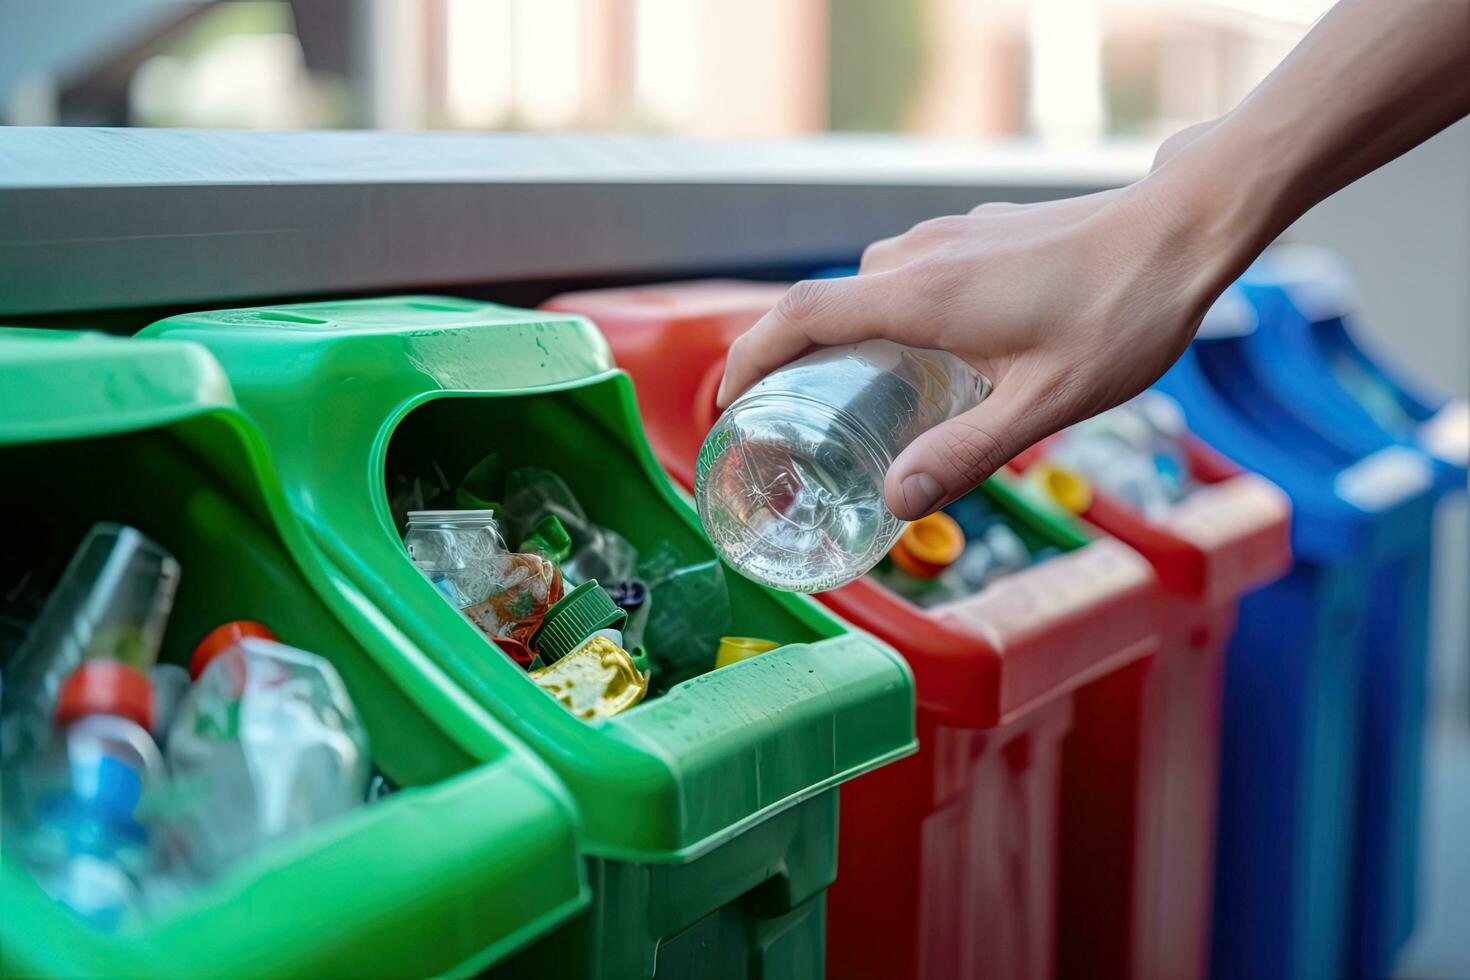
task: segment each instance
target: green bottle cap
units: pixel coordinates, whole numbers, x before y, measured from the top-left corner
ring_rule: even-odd
[[[645,647],[640,644],[631,651],[630,657],[636,669],[645,673],[650,671],[652,667],[651,662]]]
[[[536,524],[531,534],[522,541],[517,550],[521,552],[537,554],[556,564],[560,564],[570,555],[572,543],[569,534],[557,516],[549,514]]]
[[[553,664],[571,652],[597,630],[608,628],[619,629],[628,617],[626,611],[620,608],[594,579],[581,583],[549,609],[531,641],[533,647],[547,665]]]

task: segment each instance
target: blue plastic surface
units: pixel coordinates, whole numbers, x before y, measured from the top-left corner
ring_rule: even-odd
[[[1214,951],[1217,976],[1296,976],[1385,975],[1413,925],[1427,646],[1427,582],[1436,472],[1434,464],[1381,429],[1340,386],[1307,340],[1283,291],[1256,283],[1234,288],[1258,312],[1259,329],[1196,342],[1158,386],[1180,400],[1192,429],[1228,456],[1279,484],[1292,500],[1295,567],[1287,578],[1245,599],[1227,667]],[[1366,471],[1398,474],[1386,484]]]
[[[1376,569],[1370,597],[1360,785],[1349,966],[1363,976],[1386,976],[1413,930],[1417,894],[1418,844],[1425,726],[1433,508],[1444,495],[1464,488],[1464,468],[1424,453],[1435,479],[1427,513],[1420,510],[1410,528],[1424,537]],[[1258,315],[1261,328],[1241,339],[1240,345],[1267,394],[1312,434],[1359,459],[1395,446],[1415,446],[1418,424],[1436,411],[1423,396],[1415,395],[1357,345],[1345,325],[1346,298],[1308,294],[1288,280],[1278,279],[1270,259],[1259,263],[1245,279],[1245,293]],[[1346,364],[1333,358],[1347,359],[1361,381],[1377,384],[1355,395],[1342,385]],[[1377,416],[1360,398],[1378,393]],[[1399,410],[1398,425],[1388,410],[1391,405]]]

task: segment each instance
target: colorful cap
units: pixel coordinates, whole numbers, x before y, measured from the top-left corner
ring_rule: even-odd
[[[635,579],[625,581],[610,583],[605,588],[616,605],[630,612],[642,606],[647,600],[647,588],[644,582]]]
[[[652,662],[644,646],[640,644],[633,649],[630,653],[630,657],[635,667],[640,673],[647,674],[652,671]]]
[[[1071,513],[1081,514],[1092,505],[1092,488],[1086,477],[1071,468],[1047,462],[1040,462],[1031,467],[1026,474],[1026,480],[1039,488],[1047,497]]]
[[[564,562],[571,552],[572,542],[569,534],[558,517],[554,515],[547,515],[538,522],[531,534],[521,542],[518,549],[520,552],[537,554],[554,563]]]
[[[547,665],[553,664],[575,649],[597,630],[607,628],[620,629],[627,619],[627,612],[618,606],[593,578],[583,583],[564,596],[548,610],[540,626],[531,639],[531,645]]]
[[[507,656],[524,669],[530,669],[536,658],[526,644],[517,639],[506,637],[494,637],[494,642]]]
[[[234,646],[244,638],[251,637],[275,641],[276,637],[269,628],[258,622],[246,620],[240,620],[225,623],[208,633],[199,643],[194,650],[189,663],[189,672],[192,679],[197,680],[211,661],[221,653]]]
[[[958,558],[965,548],[965,534],[955,519],[941,511],[915,521],[906,528],[890,552],[894,564],[909,574],[922,578],[933,578]]]
[[[60,689],[55,716],[56,727],[64,727],[84,717],[95,715],[110,715],[129,719],[146,730],[151,730],[153,718],[153,700],[152,687],[146,674],[122,662],[108,658],[94,658],[85,661],[67,677]]]
[[[777,648],[782,644],[760,638],[725,636],[720,639],[715,660],[716,669],[750,658]]]

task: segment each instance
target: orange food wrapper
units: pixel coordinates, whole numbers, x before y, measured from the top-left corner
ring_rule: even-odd
[[[509,638],[527,644],[551,606],[561,598],[564,590],[560,572],[556,565],[539,555],[520,553],[505,553],[491,560],[497,565],[493,570],[497,583],[486,600],[463,610],[479,629],[491,638]]]

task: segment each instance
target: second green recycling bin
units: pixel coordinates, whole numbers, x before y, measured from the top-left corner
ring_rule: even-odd
[[[241,413],[217,363],[196,344],[0,328],[0,532],[2,581],[50,581],[94,521],[122,522],[143,532],[177,557],[183,571],[161,650],[163,659],[184,664],[201,636],[224,621],[246,618],[268,622],[284,641],[326,657],[341,676],[368,732],[372,760],[401,790],[261,850],[169,906],[109,931],[90,927],[42,890],[19,859],[14,836],[0,861],[0,975],[416,975],[478,972],[577,913],[587,902],[571,802],[544,765],[456,689],[378,614],[315,548],[292,519],[257,432]]]
[[[294,509],[328,557],[466,692],[541,754],[567,785],[583,815],[594,895],[592,910],[508,964],[508,973],[596,976],[811,976],[822,974],[824,892],[835,876],[837,785],[914,749],[912,678],[900,657],[875,639],[851,632],[805,597],[776,595],[732,576],[727,580],[734,631],[783,644],[767,654],[682,681],[660,696],[610,719],[584,723],[537,688],[417,571],[402,547],[384,486],[408,464],[430,460],[461,473],[493,450],[510,466],[537,465],[560,473],[594,521],[622,533],[641,553],[670,552],[685,565],[714,558],[691,507],[669,484],[646,446],[627,377],[615,369],[601,335],[580,316],[518,310],[444,297],[401,297],[185,315],[150,326],[145,334],[197,340],[218,356],[246,408],[263,428]]]

